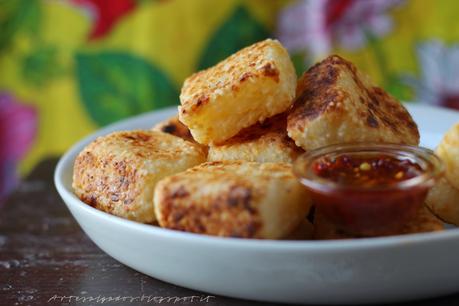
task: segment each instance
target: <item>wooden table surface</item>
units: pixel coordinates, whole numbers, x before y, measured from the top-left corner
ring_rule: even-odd
[[[40,163],[9,199],[0,206],[0,305],[138,305],[142,304],[151,305],[275,305],[227,298],[194,291],[168,284],[137,272],[121,264],[104,253],[85,235],[72,217],[57,193],[52,180],[56,159],[51,159]],[[399,305],[459,305],[459,295],[415,302]],[[121,300],[109,300],[119,297]]]

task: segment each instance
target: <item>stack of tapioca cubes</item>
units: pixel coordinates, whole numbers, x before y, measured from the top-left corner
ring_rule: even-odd
[[[195,74],[187,79],[182,88],[178,115],[158,124],[151,130],[120,131],[98,138],[81,152],[75,162],[73,186],[76,194],[85,202],[107,212],[144,223],[156,223],[165,228],[222,236],[278,239],[287,237],[298,229],[302,229],[299,237],[307,238],[308,232],[305,221],[311,205],[307,191],[302,187],[292,173],[291,164],[299,154],[307,150],[334,143],[361,141],[373,141],[418,144],[419,138],[417,127],[404,107],[358,72],[351,63],[337,56],[332,56],[310,68],[297,83],[295,71],[287,52],[278,41],[269,39],[241,50],[213,67]]]

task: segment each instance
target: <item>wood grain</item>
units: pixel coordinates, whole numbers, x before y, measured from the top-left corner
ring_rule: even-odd
[[[55,190],[52,180],[56,159],[50,159],[40,163],[9,199],[0,206],[0,305],[162,305],[274,305],[227,298],[218,296],[207,298],[209,294],[178,287],[149,277],[124,266],[101,251],[82,231],[72,217]],[[411,303],[403,305],[459,305],[459,294],[448,297]],[[133,297],[132,303],[129,299],[118,301],[106,301],[102,303],[101,297]],[[60,299],[65,296],[101,298],[91,301]],[[170,297],[169,302],[166,298],[160,301],[159,297]],[[182,300],[173,300],[179,296]]]

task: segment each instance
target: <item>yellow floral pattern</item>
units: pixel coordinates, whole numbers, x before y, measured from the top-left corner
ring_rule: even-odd
[[[245,46],[269,36],[284,39],[284,30],[295,31],[308,24],[313,27],[323,21],[326,29],[334,22],[334,34],[323,45],[306,35],[295,42],[290,50],[299,74],[315,61],[331,53],[337,53],[349,59],[394,95],[403,100],[419,99],[427,89],[436,94],[442,90],[430,90],[427,75],[449,65],[445,63],[430,64],[425,50],[448,55],[448,61],[455,62],[455,50],[459,37],[459,28],[456,13],[459,3],[454,0],[301,0],[297,1],[279,0],[266,1],[262,0],[78,0],[53,1],[39,0],[0,1],[0,90],[4,95],[32,107],[36,112],[37,122],[34,144],[20,164],[21,173],[25,173],[45,156],[60,155],[78,140],[103,125],[139,113],[177,103],[181,84],[186,77],[195,71],[209,66]],[[374,28],[364,28],[368,25],[361,22],[361,32],[370,34],[364,43],[358,36],[347,42],[341,35],[352,20],[352,15],[359,17],[359,7],[374,5],[384,18],[374,19]],[[447,106],[458,108],[459,97],[450,81]],[[290,18],[288,9],[297,5]],[[440,105],[441,98],[431,98]],[[314,46],[312,53],[306,46]],[[355,48],[346,48],[354,43]],[[15,145],[0,143],[1,146]]]
[[[28,101],[38,109],[38,131],[34,145],[21,164],[21,172],[26,172],[42,158],[52,155],[60,155],[78,140],[106,123],[141,112],[178,103],[177,94],[184,79],[202,65],[208,65],[213,62],[201,58],[216,32],[226,23],[226,38],[219,37],[228,41],[223,50],[217,44],[214,62],[239,48],[270,35],[274,29],[277,11],[286,1],[272,1],[268,4],[262,0],[236,1],[192,0],[135,1],[136,8],[118,20],[108,33],[96,40],[87,39],[95,21],[85,7],[71,1],[13,0],[7,1],[0,10],[0,23],[11,24],[11,14],[30,6],[24,20],[14,21],[21,27],[9,36],[5,49],[0,49],[0,88],[12,93],[23,101]],[[165,94],[149,92],[150,87],[166,88]],[[98,105],[100,110],[96,116],[88,105]],[[82,86],[92,88],[87,92],[82,92]],[[264,30],[253,30],[253,24]],[[162,101],[149,101],[159,96]],[[106,119],[100,112],[107,110]],[[124,98],[123,102],[113,103]],[[141,76],[136,77],[136,70]],[[117,114],[112,115],[110,109]]]

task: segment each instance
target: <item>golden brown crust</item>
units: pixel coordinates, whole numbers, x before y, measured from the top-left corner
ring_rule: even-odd
[[[212,234],[222,236],[251,238],[260,230],[261,222],[257,209],[250,204],[254,196],[251,190],[244,186],[229,186],[225,189],[221,190],[222,194],[216,196],[212,201],[212,210],[200,205],[196,202],[190,200],[191,196],[184,186],[171,190],[166,187],[163,190],[167,195],[160,199],[162,214],[167,217],[160,222],[161,226],[177,230],[200,233]],[[180,205],[183,201],[190,201],[189,205]],[[224,219],[220,216],[225,215],[225,221]]]
[[[106,212],[136,221],[149,223],[155,221],[153,205],[153,192],[156,182],[163,177],[179,172],[205,161],[205,154],[199,146],[171,135],[155,131],[147,131],[138,130],[117,132],[98,138],[86,147],[77,157],[74,164],[73,183],[72,185],[76,195],[84,202]]]
[[[241,130],[238,134],[220,145],[214,145],[209,147],[208,161],[231,160],[242,160],[260,162],[284,162],[291,163],[301,154],[305,151],[296,146],[294,141],[287,135],[286,127],[287,121],[287,114],[283,113],[267,119],[263,122]]]
[[[401,231],[388,233],[384,236],[411,234],[427,232],[440,231],[444,229],[443,223],[431,213],[427,207],[422,207],[414,218],[405,225]],[[313,237],[318,240],[337,239],[342,239],[363,238],[350,235],[340,229],[333,224],[324,216],[316,211],[314,219],[314,232]]]
[[[446,171],[446,176],[450,184],[457,189],[459,189],[459,122],[450,128],[445,134],[441,142],[436,150],[437,155],[442,159],[445,165]]]
[[[286,111],[291,105],[295,94],[296,76],[294,69],[287,52],[278,41],[268,39],[254,44],[239,51],[211,68],[196,73],[184,81],[180,96],[179,118],[190,130],[195,140],[203,144],[219,144],[236,135],[240,130],[279,113]]]
[[[303,74],[298,83],[297,94],[293,109],[288,118],[288,133],[303,149],[307,150],[334,143],[347,142],[368,141],[402,143],[415,145],[419,143],[419,134],[416,123],[412,119],[409,113],[401,104],[382,89],[373,85],[366,76],[361,75],[352,63],[334,54],[315,65]]]
[[[186,80],[182,89],[181,110],[182,113],[196,112],[210,102],[210,97],[214,95],[216,89],[230,88],[232,91],[236,92],[240,90],[242,84],[252,79],[263,78],[270,78],[277,83],[279,82],[279,71],[274,62],[268,60],[265,56],[265,49],[272,47],[272,40],[264,40],[243,49],[233,54],[213,67],[195,73]]]
[[[169,118],[156,124],[157,125],[153,126],[152,130],[170,134],[181,138],[188,141],[195,142],[189,130],[184,124],[179,121],[178,116],[179,115],[175,115],[175,116]]]
[[[449,181],[445,178],[441,178],[436,184],[430,191],[426,199],[426,204],[433,213],[440,218],[446,222],[454,225],[459,226],[459,190],[452,186]]]
[[[155,191],[156,212],[160,226],[172,229],[219,236],[254,238],[279,238],[289,233],[304,219],[310,204],[308,195],[292,174],[291,166],[285,164],[267,163],[263,164],[240,161],[225,161],[223,162],[210,162],[197,166],[186,171],[166,178],[159,182]]]
[[[287,117],[287,113],[282,113],[267,119],[265,121],[257,123],[254,125],[249,127],[242,130],[235,136],[228,140],[224,143],[225,145],[238,144],[242,143],[251,142],[267,134],[272,133],[283,135],[283,140],[287,146],[297,148],[292,139],[288,138],[286,131]]]

